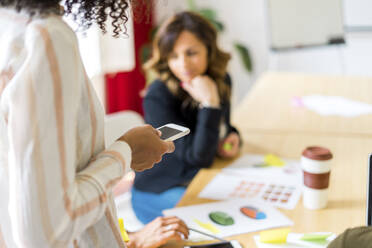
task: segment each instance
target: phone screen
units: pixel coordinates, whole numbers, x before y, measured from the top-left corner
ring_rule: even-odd
[[[164,127],[159,128],[158,130],[160,130],[162,134],[160,138],[164,140],[177,134],[182,132],[182,131],[175,129],[164,126]]]
[[[222,242],[218,243],[206,244],[201,245],[189,246],[191,248],[233,248],[232,244],[229,242]]]

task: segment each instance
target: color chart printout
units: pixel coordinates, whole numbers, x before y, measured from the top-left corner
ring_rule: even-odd
[[[182,219],[188,227],[219,237],[224,237],[273,228],[293,225],[293,222],[289,219],[277,209],[259,200],[245,199],[235,199],[228,201],[223,201],[211,203],[201,204],[164,210],[163,213],[166,216],[176,216]],[[205,240],[207,236],[191,231],[190,232],[189,241],[198,241]]]
[[[225,173],[220,173],[203,189],[199,195],[199,197],[204,198],[220,200],[233,199],[257,199],[265,202],[273,206],[286,209],[294,209],[301,195],[301,185],[276,178],[277,179],[254,176],[250,177],[244,176],[232,175]]]

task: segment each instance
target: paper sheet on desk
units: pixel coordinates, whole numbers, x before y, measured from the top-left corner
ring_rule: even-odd
[[[362,102],[352,100],[344,97],[337,96],[308,95],[310,96],[305,96],[301,97],[302,104],[307,108],[321,115],[337,115],[347,117],[354,117],[362,115],[372,114],[372,105]]]
[[[291,159],[286,159],[280,158],[284,162],[284,166],[280,167],[272,166],[262,167],[258,166],[264,163],[265,156],[252,154],[248,154],[241,157],[228,166],[223,169],[224,172],[227,172],[242,175],[247,175],[249,176],[253,174],[257,174],[271,176],[273,175],[283,177],[293,182],[302,183],[302,172],[300,162],[299,160]]]
[[[165,216],[177,216],[183,220],[190,227],[220,237],[225,237],[272,228],[293,225],[293,222],[277,210],[274,208],[260,201],[254,200],[232,200],[230,201],[225,201],[213,203],[195,205],[165,210],[163,212]],[[226,213],[234,219],[234,224],[229,226],[225,226],[214,223],[209,217],[209,213],[214,212],[215,211],[221,211]],[[257,220],[245,216],[239,209],[244,206],[249,206],[256,207],[266,214],[266,218]],[[195,219],[201,222],[213,224],[215,226],[219,229],[220,233],[212,233],[206,229],[204,229],[194,221]],[[200,234],[190,231],[190,235],[189,240],[196,241],[205,240],[206,238]]]
[[[281,244],[279,244],[261,243],[259,235],[254,235],[254,240],[258,248],[326,248],[331,241],[336,238],[337,235],[334,234],[331,236],[324,242],[322,244],[314,242],[310,242],[302,241],[301,238],[304,234],[296,233],[289,233],[287,237],[287,243]]]
[[[262,163],[264,156],[260,155],[245,155],[223,170],[200,192],[199,197],[219,200],[223,200],[239,198],[248,199],[259,199],[264,201],[273,206],[288,209],[292,209],[296,206],[301,195],[303,182],[302,177],[302,172],[300,168],[299,161],[284,159],[285,163],[285,167],[267,167],[257,168],[253,166]]]

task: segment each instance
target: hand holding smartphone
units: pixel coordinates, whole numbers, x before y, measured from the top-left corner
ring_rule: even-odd
[[[173,141],[186,135],[190,133],[190,129],[189,128],[178,125],[176,124],[171,123],[167,124],[156,129],[158,130],[162,133],[160,138],[166,141]]]
[[[159,133],[152,126],[148,125],[143,126],[135,127],[129,130],[123,135],[118,140],[123,141],[130,146],[131,150],[132,157],[131,168],[136,171],[141,171],[152,168],[155,164],[159,162],[164,154],[173,152],[175,148],[173,142],[166,142],[159,138]]]

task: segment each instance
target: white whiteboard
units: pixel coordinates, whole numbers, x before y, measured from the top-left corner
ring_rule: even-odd
[[[370,0],[344,0],[344,6],[345,22],[345,26],[367,26],[371,27],[372,25],[372,1]]]
[[[343,43],[343,33],[344,33],[342,0],[268,0],[268,16],[270,33],[271,49],[278,49],[299,48],[308,46],[321,45],[336,43]]]

